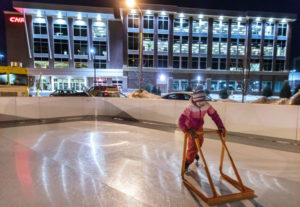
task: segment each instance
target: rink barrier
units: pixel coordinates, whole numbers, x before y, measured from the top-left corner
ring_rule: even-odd
[[[92,116],[107,116],[157,122],[176,125],[179,117],[186,107],[188,103],[187,101],[179,101],[158,99],[138,99],[79,97],[0,97],[0,122],[41,119],[51,119],[67,117]],[[299,113],[300,107],[287,105],[248,104],[236,103],[225,103],[211,102],[211,104],[218,112],[227,130],[232,132],[278,138],[296,141],[300,141],[300,130]],[[205,118],[205,128],[211,129],[215,128],[215,125],[208,115]]]
[[[236,167],[232,157],[226,144],[226,132],[224,136],[217,130],[211,130],[207,131],[197,131],[197,135],[213,134],[217,134],[219,137],[222,144],[221,155],[219,169],[221,177],[225,180],[233,186],[240,192],[222,195],[217,193],[216,189],[211,176],[209,168],[199,142],[199,137],[196,138],[195,141],[198,151],[201,157],[201,161],[204,167],[206,174],[213,196],[209,197],[206,193],[198,189],[188,181],[185,177],[185,164],[187,149],[187,144],[188,136],[192,136],[188,133],[185,133],[184,135],[183,156],[182,161],[181,176],[183,181],[186,186],[208,204],[211,205],[218,205],[226,202],[230,202],[245,199],[254,198],[255,194],[254,190],[244,185]],[[223,166],[225,150],[229,160],[234,173],[237,180],[234,179],[227,175],[223,171]]]

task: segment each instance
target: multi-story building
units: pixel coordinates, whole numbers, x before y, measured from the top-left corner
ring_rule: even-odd
[[[139,36],[140,16],[142,12],[143,30],[143,85],[149,84],[160,87],[163,92],[184,90],[189,86],[193,87],[202,82],[212,93],[229,87],[239,93],[244,77],[242,71],[246,69],[250,70],[250,89],[252,93],[260,93],[265,86],[270,85],[275,93],[279,91],[283,82],[288,79],[288,74],[291,67],[290,55],[291,47],[291,23],[296,20],[296,15],[277,13],[228,11],[188,8],[181,8],[174,6],[152,5],[140,4],[140,10],[131,10],[123,8],[116,12],[111,8],[105,8],[29,3],[14,1],[14,8],[21,13],[6,13],[6,28],[8,52],[7,56],[10,63],[22,62],[24,66],[29,67],[33,85],[41,75],[44,90],[53,90],[63,88],[73,88],[78,90],[97,84],[121,85],[124,90],[138,88]],[[18,18],[24,18],[24,23],[17,22]],[[115,13],[119,13],[121,18],[116,18]]]

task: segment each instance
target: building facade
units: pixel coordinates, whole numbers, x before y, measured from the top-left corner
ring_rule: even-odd
[[[121,18],[116,18],[115,11],[111,8],[88,7],[17,2],[13,5],[19,13],[6,13],[7,57],[8,63],[13,65],[21,62],[24,67],[30,68],[33,89],[40,77],[42,82],[42,90],[48,91],[70,88],[77,90],[83,90],[95,84],[119,85],[124,91],[138,88],[139,36],[139,26],[143,25],[143,86],[149,85],[158,87],[164,92],[184,90],[189,86],[193,88],[200,83],[212,92],[217,92],[223,89],[229,88],[239,93],[242,88],[244,76],[242,70],[248,70],[250,79],[249,89],[251,93],[260,94],[265,86],[270,85],[275,93],[279,91],[284,81],[288,79],[288,75],[291,68],[290,60],[291,40],[291,24],[297,17],[292,14],[227,11],[202,9],[180,8],[175,6],[153,5],[140,5],[140,10],[129,10],[121,7],[118,12]]]

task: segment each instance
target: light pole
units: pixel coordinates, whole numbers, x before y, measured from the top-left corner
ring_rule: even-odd
[[[97,85],[96,84],[96,71],[94,61],[95,57],[94,59],[95,54],[95,50],[93,49],[91,49],[90,52],[93,63],[94,76],[93,79],[93,86]]]
[[[135,0],[126,0],[126,3],[127,7],[133,9],[133,8],[137,8],[139,12],[140,16],[139,21],[139,92],[142,92],[142,76],[143,58],[143,15],[142,11],[136,3]]]

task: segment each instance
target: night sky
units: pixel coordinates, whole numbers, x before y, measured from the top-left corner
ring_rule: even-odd
[[[229,10],[248,11],[246,10],[259,11],[277,12],[290,13],[296,13],[298,16],[298,20],[293,23],[292,46],[292,58],[300,56],[300,0],[225,0],[182,0],[143,0],[143,3],[155,4],[177,5],[178,6],[196,8],[205,8],[212,9]],[[117,8],[119,4],[120,0],[55,0],[24,0],[22,1],[31,2],[54,3],[68,4],[72,4],[90,6],[109,7],[113,7]],[[12,5],[12,0],[0,0],[0,53],[4,53],[5,49],[4,29],[3,10],[13,10]],[[142,2],[139,0],[138,2]]]

